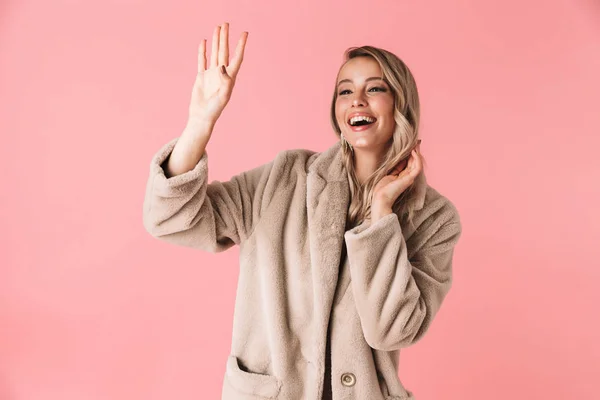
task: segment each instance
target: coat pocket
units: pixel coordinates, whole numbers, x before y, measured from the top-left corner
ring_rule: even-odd
[[[230,355],[227,362],[223,394],[223,399],[256,400],[271,399],[275,399],[279,393],[281,385],[277,378],[273,376],[254,373],[245,371],[240,368],[237,357]]]

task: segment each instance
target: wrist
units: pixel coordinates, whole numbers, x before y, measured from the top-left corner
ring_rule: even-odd
[[[208,140],[212,133],[216,122],[209,120],[203,120],[189,119],[184,129],[182,136],[188,140],[194,142],[200,140]]]
[[[371,212],[371,222],[374,223],[385,216],[393,213],[393,211],[391,207],[372,207]]]
[[[216,119],[209,118],[205,117],[193,116],[195,117],[189,117],[187,121],[185,129],[192,131],[203,131],[208,130],[212,131],[216,123]]]

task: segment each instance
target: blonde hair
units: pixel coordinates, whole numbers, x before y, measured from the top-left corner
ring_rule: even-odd
[[[378,63],[382,71],[384,79],[391,89],[394,97],[394,118],[396,126],[391,139],[389,148],[385,155],[382,163],[372,175],[361,185],[357,178],[353,161],[353,155],[348,146],[342,146],[343,160],[347,170],[351,196],[347,219],[347,229],[358,225],[370,216],[371,200],[375,185],[385,176],[401,161],[409,156],[412,149],[417,143],[418,139],[420,111],[419,97],[415,80],[409,69],[401,59],[389,51],[371,46],[348,48],[344,55],[345,60],[341,67],[350,60],[357,57],[370,57]],[[414,184],[401,194],[395,202],[392,208],[394,212],[401,216],[406,215],[406,222],[412,223],[414,212],[414,205],[408,201],[414,191]],[[338,96],[336,84],[331,105],[330,117],[333,128],[339,138],[341,134],[341,130],[337,122],[335,112],[335,104]]]

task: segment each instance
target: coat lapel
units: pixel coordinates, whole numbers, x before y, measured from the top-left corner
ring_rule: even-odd
[[[319,154],[309,167],[307,179],[307,209],[310,255],[312,272],[315,322],[314,328],[315,352],[315,360],[323,360],[325,349],[328,324],[334,294],[337,283],[349,200],[349,189],[346,171],[342,159],[342,152],[340,144],[336,144],[324,152]]]

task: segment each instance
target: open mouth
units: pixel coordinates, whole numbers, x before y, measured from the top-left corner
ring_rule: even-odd
[[[353,117],[348,120],[348,124],[353,127],[356,127],[370,125],[376,122],[376,118],[367,116],[355,116],[357,117]]]

